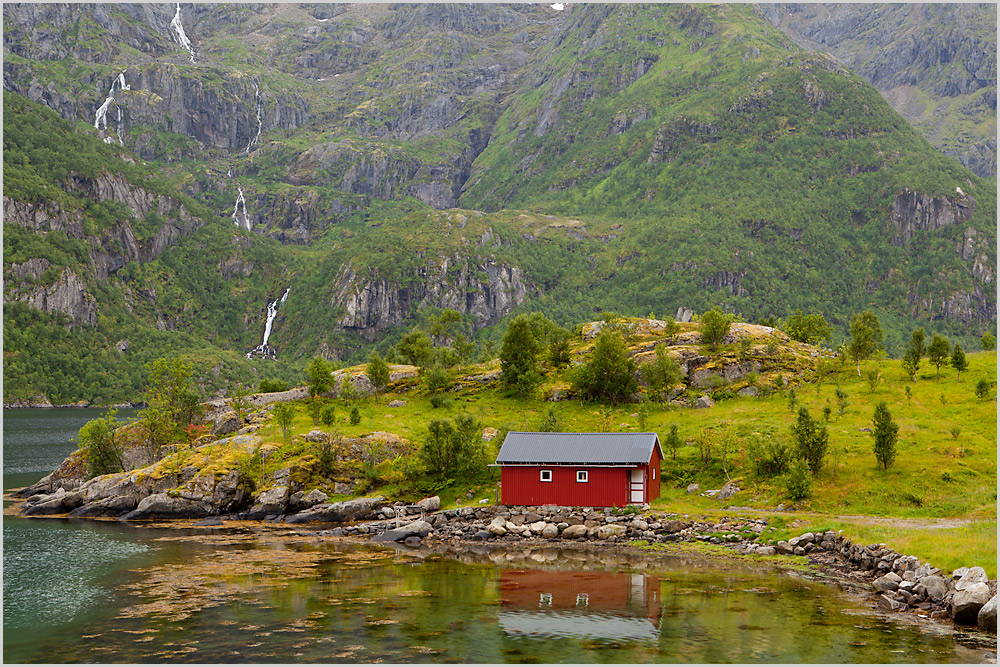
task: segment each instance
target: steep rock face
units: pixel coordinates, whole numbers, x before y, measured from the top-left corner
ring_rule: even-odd
[[[524,275],[519,267],[495,263],[491,260],[476,260],[458,258],[430,264],[419,270],[419,276],[405,280],[389,280],[370,270],[368,276],[359,276],[345,266],[338,278],[339,288],[330,305],[344,308],[346,312],[339,324],[346,329],[355,331],[371,341],[383,329],[401,324],[417,309],[428,306],[450,309],[472,316],[477,328],[493,324],[525,299],[529,290]]]
[[[35,287],[23,292],[20,288],[9,292],[5,290],[4,299],[5,303],[16,301],[26,303],[29,307],[46,312],[58,312],[66,314],[77,324],[92,326],[96,324],[97,301],[86,290],[86,285],[72,270],[64,269],[56,282],[52,285]],[[28,269],[23,265],[18,269],[26,273],[36,271],[45,260],[34,259],[25,264],[36,264]]]
[[[997,81],[996,6],[992,4],[799,4],[759,5],[762,15],[805,48],[828,51],[877,88],[902,116],[924,131],[932,143],[982,177],[996,175],[996,87]]]
[[[954,202],[944,197],[932,197],[905,189],[894,201],[890,211],[890,220],[896,228],[892,244],[898,247],[909,244],[915,232],[923,230],[935,231],[958,222],[964,222],[970,218],[975,201],[967,196],[963,196]]]
[[[11,222],[36,232],[62,231],[71,238],[82,238],[84,234],[83,215],[78,211],[66,211],[56,202],[51,201],[38,203],[16,200],[3,196],[3,218],[5,222]]]

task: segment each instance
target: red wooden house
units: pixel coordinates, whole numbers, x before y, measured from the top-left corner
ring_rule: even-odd
[[[660,496],[659,470],[663,455],[657,435],[653,433],[583,433],[509,432],[497,456],[496,465],[501,466],[501,502],[506,505],[619,506],[648,503]]]

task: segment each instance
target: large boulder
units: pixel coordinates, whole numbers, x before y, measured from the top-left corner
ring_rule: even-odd
[[[237,431],[241,425],[237,412],[233,409],[218,416],[215,420],[212,427],[212,433],[215,435],[225,435]]]
[[[491,534],[502,537],[507,534],[506,521],[502,515],[497,515],[488,526],[487,529]]]
[[[403,541],[412,536],[424,537],[434,530],[431,524],[422,520],[418,520],[404,526],[392,530],[388,530],[374,537],[374,541],[387,542]]]
[[[327,494],[317,489],[313,489],[307,493],[303,491],[296,492],[289,497],[288,506],[289,511],[298,512],[316,505],[327,502]]]
[[[891,571],[873,581],[872,588],[876,591],[882,593],[889,591],[894,591],[898,589],[901,581],[901,577]]]
[[[707,395],[703,395],[698,398],[694,404],[693,408],[712,408],[715,404],[712,398]]]
[[[249,515],[251,519],[261,519],[268,515],[273,515],[283,513],[287,507],[290,495],[288,486],[276,486],[262,492],[259,496],[256,503],[250,510]]]
[[[979,611],[988,603],[991,597],[988,583],[973,583],[963,590],[956,592],[952,600],[952,618],[956,623],[971,624],[977,624]]]
[[[937,602],[944,599],[950,589],[949,585],[942,577],[935,575],[930,575],[919,579],[919,585],[925,589],[927,598],[933,602]]]
[[[426,512],[434,512],[440,509],[441,505],[441,500],[439,496],[433,496],[422,499],[415,504]]]
[[[995,594],[979,611],[977,619],[977,625],[984,630],[995,633],[997,632],[997,597]]]
[[[69,513],[69,517],[117,517],[137,509],[138,501],[135,496],[113,496],[76,508]]]
[[[122,519],[128,521],[164,519],[202,518],[211,514],[212,508],[208,503],[179,497],[174,497],[165,494],[153,494],[142,499],[134,510],[124,515]]]
[[[335,503],[320,504],[293,515],[286,517],[285,523],[309,523],[313,522],[330,523],[339,523],[374,518],[377,511],[385,499],[382,495],[372,497],[363,497]]]
[[[955,583],[955,591],[962,591],[977,583],[988,583],[989,580],[984,568],[976,566],[971,568],[958,568],[964,571]]]
[[[598,539],[607,539],[624,535],[626,531],[626,527],[623,525],[611,524],[607,524],[597,528],[595,534]]]
[[[568,539],[574,539],[587,536],[588,527],[583,524],[578,524],[576,525],[571,525],[565,528],[562,533],[562,537]]]
[[[732,497],[740,491],[739,487],[731,481],[728,481],[719,492],[716,497],[721,500],[726,500]]]

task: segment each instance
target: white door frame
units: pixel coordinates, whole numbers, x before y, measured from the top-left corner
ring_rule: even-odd
[[[633,504],[645,502],[646,483],[645,476],[645,470],[642,468],[634,468],[630,470],[629,481],[629,502]],[[638,479],[635,478],[638,473]],[[636,497],[638,494],[638,500]]]

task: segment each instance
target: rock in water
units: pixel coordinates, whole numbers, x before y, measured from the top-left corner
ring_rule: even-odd
[[[325,522],[338,523],[373,518],[378,507],[384,502],[385,498],[381,496],[363,497],[337,503],[316,505],[304,511],[287,517],[285,523],[296,523]]]
[[[979,611],[977,619],[977,625],[983,630],[995,633],[997,632],[997,597],[995,594]]]
[[[153,494],[141,500],[135,510],[124,515],[122,519],[127,521],[161,519],[202,518],[210,514],[212,508],[208,503],[180,498],[175,498],[165,494]]]
[[[962,591],[956,592],[952,601],[952,618],[956,623],[971,624],[977,623],[979,611],[990,601],[990,590],[988,585],[984,583],[974,583]]]
[[[374,541],[385,542],[391,542],[405,540],[408,542],[410,537],[417,537],[418,539],[427,535],[433,531],[431,524],[425,521],[418,520],[397,529],[386,531],[374,537]]]

